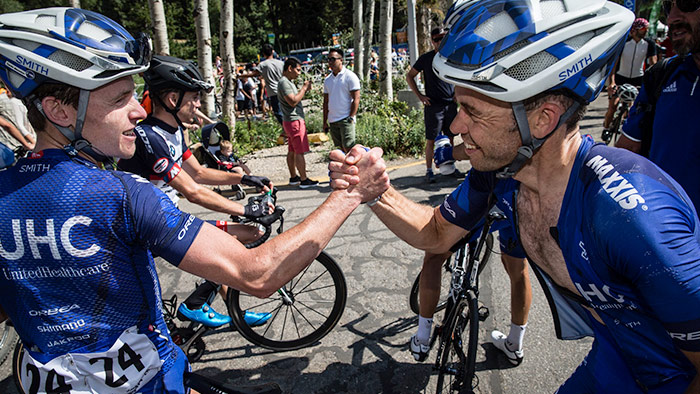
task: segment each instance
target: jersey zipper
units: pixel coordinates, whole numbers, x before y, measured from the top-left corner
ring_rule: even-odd
[[[695,89],[699,79],[700,79],[700,76],[696,76],[696,77],[695,81],[691,90],[690,96],[692,97],[694,94]]]

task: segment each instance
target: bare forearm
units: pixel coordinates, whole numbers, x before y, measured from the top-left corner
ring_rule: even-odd
[[[327,124],[328,114],[328,100],[327,95],[324,95],[323,106],[323,125],[325,125]]]
[[[351,104],[350,115],[352,117],[356,116],[357,113],[359,108],[360,97],[358,93]]]
[[[188,201],[213,211],[224,213],[230,215],[240,216],[244,214],[244,208],[243,206],[220,195],[207,187],[202,186],[198,186],[192,190],[188,190],[182,194]]]
[[[198,183],[212,185],[232,185],[241,183],[242,175],[236,173],[217,170],[210,168],[203,167],[191,177]]]
[[[416,96],[420,98],[421,94],[419,91],[417,84],[415,81],[415,76],[414,74],[412,78],[410,74],[407,74],[407,83],[409,87]]]

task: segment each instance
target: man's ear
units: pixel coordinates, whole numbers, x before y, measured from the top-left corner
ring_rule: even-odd
[[[43,98],[41,102],[42,108],[47,119],[53,123],[65,127],[73,126],[76,122],[77,114],[77,109],[71,105],[63,103],[63,102],[52,96],[48,96]]]
[[[176,105],[178,101],[179,96],[180,92],[170,92],[165,95],[164,100],[163,100],[167,107],[170,108],[175,108]]]
[[[564,114],[565,110],[559,103],[551,101],[546,101],[533,111],[531,111],[529,117],[528,115],[532,136],[535,138],[544,138],[553,131],[559,121],[560,117]]]

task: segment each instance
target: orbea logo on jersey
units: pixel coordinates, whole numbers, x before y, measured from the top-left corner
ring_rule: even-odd
[[[158,159],[153,166],[153,171],[158,174],[162,173],[163,172],[167,169],[169,162],[167,158],[163,157]]]
[[[80,309],[80,305],[74,304],[73,305],[47,309],[45,310],[30,310],[29,315],[34,317],[39,316],[50,316],[59,314],[66,313],[74,309]]]
[[[594,171],[600,180],[603,190],[616,202],[624,209],[632,209],[641,203],[645,203],[645,200],[632,185],[620,175],[618,171],[614,171],[610,176],[606,177],[614,168],[613,164],[609,164],[607,160],[601,156],[597,155],[585,164]]]

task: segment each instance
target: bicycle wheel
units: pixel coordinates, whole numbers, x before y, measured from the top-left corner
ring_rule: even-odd
[[[475,368],[476,352],[478,344],[478,324],[479,324],[477,299],[471,295],[469,299],[462,299],[455,307],[455,314],[451,319],[443,334],[444,348],[439,365],[436,393],[450,393],[454,392],[465,393],[471,393],[478,383],[475,374]]]
[[[445,263],[442,268],[440,298],[436,307],[435,312],[439,312],[445,308],[447,304],[447,300],[449,296],[451,277],[451,272],[450,265],[451,257]],[[419,314],[419,292],[420,272],[416,278],[412,286],[409,297],[409,304],[413,313]]]
[[[21,364],[24,353],[23,350],[23,345],[21,341],[17,341],[14,351],[12,361],[12,367],[13,379],[18,392],[21,393],[25,393],[25,392],[22,386],[21,378]]]
[[[294,350],[313,344],[330,332],[339,320],[345,308],[347,293],[345,278],[340,268],[332,258],[322,251],[314,261],[276,293],[267,299],[261,299],[234,289],[229,290],[227,298],[228,310],[236,327],[242,336],[254,344],[273,350],[280,351]],[[245,323],[244,316],[246,310],[253,310],[259,313],[270,313],[271,317],[264,325],[252,327]]]
[[[17,336],[16,332],[12,326],[7,324],[7,320],[6,322],[0,323],[0,364],[4,362],[12,351],[13,348],[17,340]]]
[[[609,135],[605,139],[604,137],[604,142],[609,145],[614,146],[617,141],[618,141],[621,134],[620,130],[623,117],[622,111],[616,111],[613,119],[610,125],[609,131]]]

